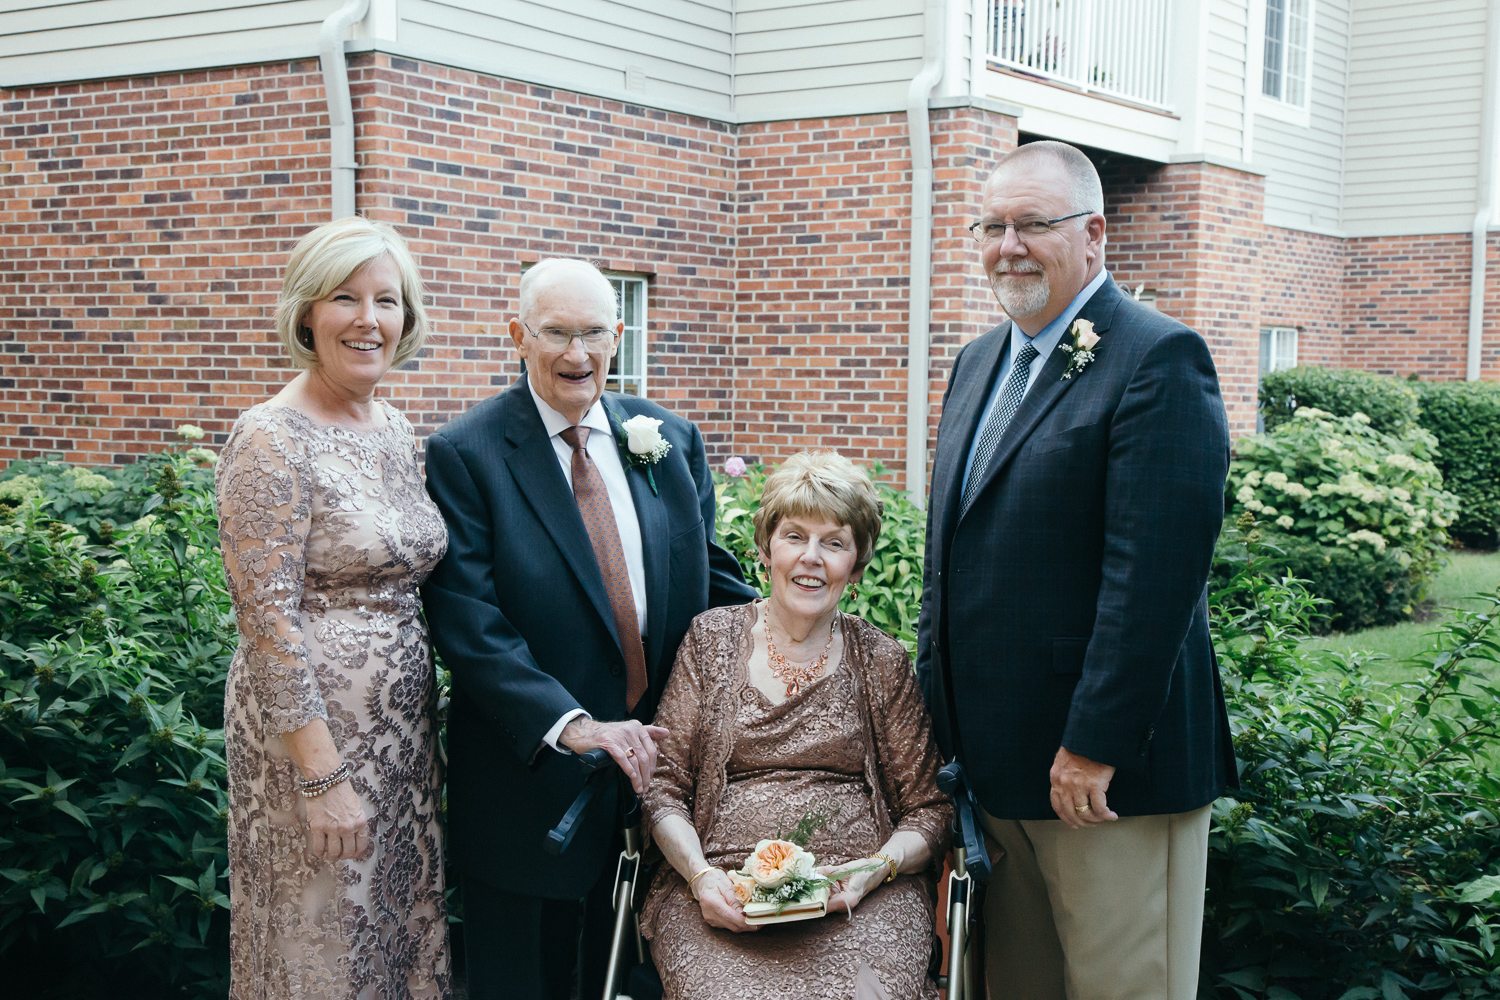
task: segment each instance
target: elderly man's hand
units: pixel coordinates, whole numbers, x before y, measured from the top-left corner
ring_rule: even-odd
[[[1096,762],[1060,747],[1050,771],[1051,789],[1051,804],[1059,818],[1069,827],[1082,829],[1118,819],[1118,815],[1108,808],[1106,792],[1116,770],[1113,766]]]
[[[583,753],[596,748],[604,748],[629,778],[636,793],[644,794],[649,784],[657,762],[656,742],[668,736],[668,730],[632,720],[620,722],[601,722],[581,716],[566,724],[557,741],[575,753]]]

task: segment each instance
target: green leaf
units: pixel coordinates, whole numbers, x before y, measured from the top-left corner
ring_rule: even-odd
[[[1492,898],[1496,893],[1500,893],[1500,875],[1491,875],[1482,877],[1466,884],[1463,888],[1458,902],[1465,903],[1478,903]]]

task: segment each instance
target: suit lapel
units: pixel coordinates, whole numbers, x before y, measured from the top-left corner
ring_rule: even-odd
[[[651,682],[656,683],[665,629],[663,625],[669,589],[669,554],[666,548],[669,536],[669,521],[664,500],[652,491],[644,471],[631,463],[627,454],[622,449],[621,460],[624,465],[639,525],[642,544],[647,600],[646,617],[648,630],[646,656]],[[612,420],[622,423],[631,416],[623,410],[619,402],[606,396],[604,400],[605,410]],[[663,487],[664,469],[657,467],[657,487]]]
[[[994,381],[998,374],[998,367],[1011,335],[1011,324],[1007,322],[995,328],[974,344],[972,349],[979,352],[973,360],[974,375],[955,387],[948,405],[959,447],[939,451],[939,465],[934,470],[934,496],[942,496],[945,502],[940,514],[944,523],[951,523],[957,515],[965,466]]]
[[[1028,392],[1002,437],[986,470],[976,497],[990,487],[1001,472],[1046,416],[1075,384],[1089,377],[1088,368],[1067,380],[1061,377],[1072,357],[1060,347],[1071,342],[1070,334],[1064,333],[1063,338],[1050,354],[1046,363]],[[1120,296],[1112,277],[1108,277],[1075,317],[1093,323],[1095,333],[1101,335],[1100,350],[1107,349],[1107,340],[1102,339],[1110,324]]]
[[[561,470],[553,444],[545,429],[524,375],[518,385],[509,392],[510,412],[505,424],[507,440],[516,447],[505,458],[506,465],[521,491],[564,557],[615,640],[619,644],[613,613],[593,549],[575,499]]]

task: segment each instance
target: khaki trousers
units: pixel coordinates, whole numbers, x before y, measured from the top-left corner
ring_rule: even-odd
[[[981,816],[986,830],[1005,850],[988,888],[985,906],[985,979],[990,1000],[1193,1000],[1197,992],[1210,814],[1208,806],[1188,813],[1123,818],[1084,830],[1071,830],[1060,821],[1013,821]]]

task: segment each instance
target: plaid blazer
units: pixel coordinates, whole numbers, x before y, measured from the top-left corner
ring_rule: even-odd
[[[1094,361],[1071,379],[1061,379],[1070,355],[1059,348],[1051,354],[998,445],[973,504],[959,516],[965,462],[1011,331],[1007,322],[966,346],[957,357],[944,397],[930,499],[917,670],[944,758],[960,757],[981,804],[995,817],[1051,820],[1049,769],[1059,746],[1117,768],[1107,799],[1121,815],[1168,814],[1196,809],[1214,800],[1237,775],[1220,680],[1209,636],[1205,582],[1225,510],[1223,493],[1229,457],[1227,421],[1208,345],[1193,330],[1132,300],[1108,278],[1078,314],[1101,336]]]

